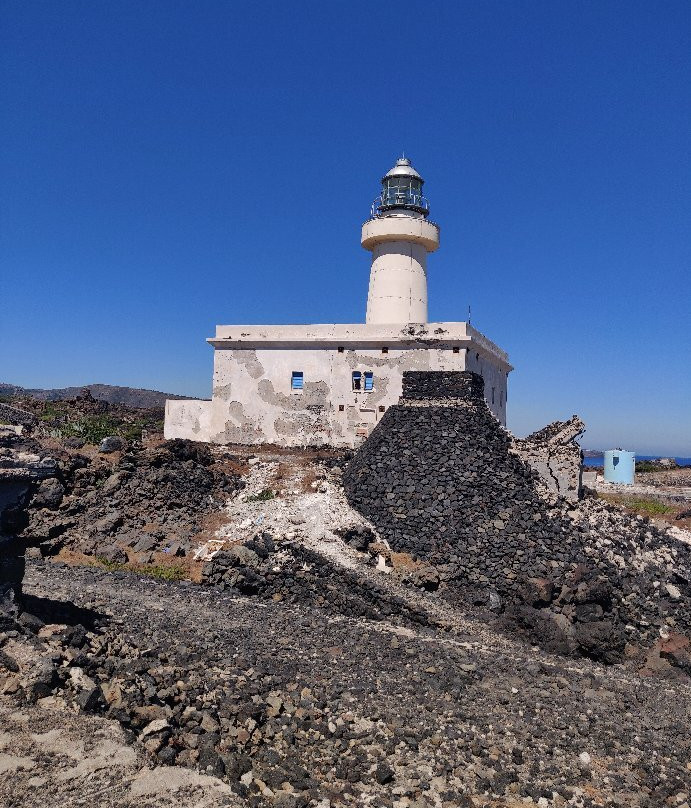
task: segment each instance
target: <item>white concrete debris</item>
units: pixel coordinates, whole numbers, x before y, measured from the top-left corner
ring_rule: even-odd
[[[339,480],[340,470],[336,469],[330,472],[318,470],[322,477],[313,481],[309,478],[319,467],[314,464],[305,465],[291,461],[288,477],[281,477],[286,467],[276,460],[254,462],[250,467],[250,472],[246,480],[246,488],[229,501],[224,510],[227,523],[218,529],[214,538],[202,545],[194,555],[195,560],[207,560],[220,550],[251,540],[258,533],[266,531],[282,539],[284,544],[294,542],[318,551],[338,564],[353,569],[361,563],[357,553],[343,542],[338,533],[357,527],[368,527],[378,537],[370,524],[348,504]],[[280,552],[276,557],[280,563]]]
[[[539,474],[544,494],[557,494],[575,502],[580,496],[582,484],[581,478],[582,468],[581,448],[575,441],[585,432],[585,425],[579,417],[575,415],[566,422],[556,421],[523,439],[513,438],[511,450],[527,463]]]

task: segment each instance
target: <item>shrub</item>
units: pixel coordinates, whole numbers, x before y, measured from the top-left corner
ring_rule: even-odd
[[[156,579],[168,581],[178,581],[185,578],[185,571],[182,567],[172,566],[155,565],[148,567],[142,568],[136,571],[139,573]]]
[[[126,563],[122,563],[111,561],[102,556],[94,556],[97,563],[107,571],[112,572],[126,571],[131,573],[145,576],[160,580],[171,581],[178,581],[183,579],[187,576],[183,567],[175,566],[156,565],[139,567]]]
[[[676,509],[656,499],[649,499],[641,498],[629,495],[605,494],[599,494],[599,498],[603,499],[608,502],[615,505],[626,508],[631,511],[642,513],[649,516],[665,514],[673,512]]]
[[[246,497],[245,502],[256,502],[267,501],[275,498],[275,493],[270,489],[265,489],[257,494]]]
[[[675,509],[657,500],[633,499],[623,503],[629,508],[633,510],[642,511],[652,515],[662,514],[671,512]]]
[[[105,569],[110,572],[117,571],[121,571],[127,569],[126,564],[121,563],[109,560],[102,556],[96,555],[95,559],[98,563],[101,566]]]
[[[659,464],[648,461],[636,461],[635,465],[635,469],[636,473],[643,472],[659,472],[667,469]]]

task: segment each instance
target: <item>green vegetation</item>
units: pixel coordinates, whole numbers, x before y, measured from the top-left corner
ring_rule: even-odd
[[[115,419],[107,415],[99,415],[95,416],[86,416],[74,422],[66,424],[61,430],[61,437],[77,437],[88,443],[95,444],[99,443],[104,438],[110,435],[118,434],[121,424]]]
[[[270,489],[265,489],[257,494],[249,496],[245,498],[245,502],[258,502],[271,500],[275,498],[275,493]]]
[[[46,422],[51,422],[67,416],[67,414],[64,407],[58,407],[55,402],[46,402],[44,405],[43,410],[39,415],[39,420]]]
[[[643,498],[632,496],[608,494],[599,494],[600,498],[605,500],[610,503],[624,507],[629,510],[649,516],[661,515],[674,512],[675,508],[655,499]]]
[[[623,504],[632,510],[643,511],[651,515],[657,515],[671,512],[675,510],[675,509],[657,500],[643,499],[632,499]]]
[[[179,581],[186,577],[185,571],[182,567],[172,566],[155,565],[148,567],[143,567],[136,570],[137,573],[161,580],[170,581]]]
[[[82,414],[75,411],[73,403],[67,401],[46,402],[38,417],[50,430],[54,436],[62,439],[75,437],[91,444],[97,444],[107,436],[118,435],[128,441],[140,440],[144,429],[159,432],[163,431],[163,421],[157,417],[124,417],[109,413]]]
[[[635,469],[636,473],[643,472],[649,473],[652,472],[659,472],[667,470],[674,467],[667,467],[663,466],[658,463],[654,463],[649,461],[636,461],[635,465]]]
[[[118,433],[126,440],[130,442],[134,440],[141,440],[143,430],[146,429],[157,432],[163,432],[164,425],[162,420],[148,421],[144,419],[138,419],[133,422],[123,424]]]
[[[123,563],[111,561],[102,556],[96,556],[95,559],[101,567],[110,572],[124,571],[153,578],[158,580],[173,581],[183,580],[186,576],[186,572],[182,567],[176,566],[155,565],[149,566],[134,566],[127,563]]]

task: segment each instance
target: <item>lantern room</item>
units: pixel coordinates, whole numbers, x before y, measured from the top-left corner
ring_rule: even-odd
[[[396,161],[395,165],[382,179],[382,189],[380,197],[373,205],[372,215],[385,215],[406,210],[427,217],[429,213],[429,205],[426,199],[422,194],[422,186],[425,182],[406,157],[402,157]]]

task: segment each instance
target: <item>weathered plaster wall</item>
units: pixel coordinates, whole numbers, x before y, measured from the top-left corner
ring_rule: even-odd
[[[466,370],[466,362],[476,363],[474,349],[444,344],[438,340],[409,339],[404,342],[400,337],[384,348],[353,344],[352,340],[343,345],[317,345],[286,339],[283,345],[273,340],[270,347],[255,347],[262,342],[242,345],[215,340],[213,401],[167,401],[165,437],[180,437],[218,443],[275,443],[283,445],[321,445],[356,446],[364,440],[391,405],[397,402],[401,394],[403,372],[410,370]],[[506,385],[508,364],[499,357],[500,366],[493,364],[491,355],[484,349],[481,372],[487,380],[486,395],[488,406],[503,425],[506,419]],[[374,383],[370,392],[352,390],[352,371],[362,372],[372,371]],[[292,371],[302,371],[304,383],[302,391],[291,390]],[[493,404],[490,397],[492,386],[495,390]]]
[[[166,401],[165,410],[164,435],[167,439],[182,438],[203,442],[209,442],[212,431],[212,415],[214,407],[213,401],[207,400],[171,400]]]
[[[557,421],[523,439],[514,438],[510,450],[530,465],[539,474],[545,490],[575,501],[580,497],[582,488],[582,456],[580,447],[575,441],[585,433],[585,423],[575,414],[569,421],[561,422]]]
[[[485,398],[491,411],[500,421],[502,425],[506,426],[507,390],[508,371],[498,366],[492,360],[478,351],[473,346],[466,350],[466,358],[464,370],[475,372],[483,377],[485,384]]]
[[[217,326],[216,336],[208,340],[215,349],[213,401],[167,401],[165,436],[221,443],[276,443],[286,445],[358,445],[400,395],[404,370],[473,370],[485,377],[487,405],[503,425],[506,420],[506,378],[511,369],[506,353],[464,322],[399,325],[375,324],[280,326]],[[352,371],[374,373],[373,391],[352,391]],[[302,391],[291,390],[292,371],[302,371],[304,383]]]

